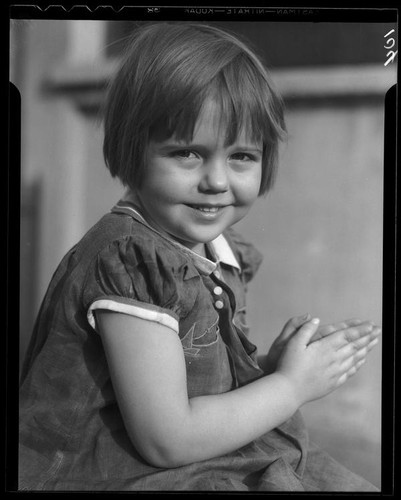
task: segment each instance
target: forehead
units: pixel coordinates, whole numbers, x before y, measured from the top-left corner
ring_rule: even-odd
[[[231,117],[226,115],[223,110],[221,104],[214,99],[208,97],[205,101],[201,109],[194,126],[192,141],[196,142],[200,140],[214,140],[215,142],[224,143],[233,142],[233,140],[229,141],[229,130],[230,124],[229,122]],[[250,130],[251,127],[245,121],[244,124],[238,132],[234,140],[234,142],[257,144],[260,141],[256,141],[251,135]]]

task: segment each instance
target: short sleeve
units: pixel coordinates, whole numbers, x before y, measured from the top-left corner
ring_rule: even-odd
[[[246,283],[250,281],[254,276],[259,268],[263,260],[263,256],[259,250],[252,244],[244,239],[238,232],[230,228],[224,234],[231,246],[240,265],[243,276]]]
[[[130,315],[163,324],[178,333],[178,321],[183,304],[182,275],[185,271],[185,265],[179,262],[174,251],[168,248],[158,248],[153,240],[144,241],[136,240],[130,235],[111,243],[97,254],[88,269],[83,292],[83,301],[89,323],[96,331],[96,324],[94,311],[98,309],[105,309]]]

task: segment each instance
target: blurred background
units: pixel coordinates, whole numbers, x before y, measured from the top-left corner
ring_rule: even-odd
[[[274,190],[265,198],[259,200],[248,217],[236,226],[264,253],[264,263],[249,288],[248,315],[253,340],[264,353],[290,317],[308,312],[327,323],[353,317],[382,322],[383,164],[384,95],[396,81],[396,64],[386,62],[385,36],[397,26],[383,23],[222,22],[216,23],[247,37],[270,66],[273,78],[284,99],[287,110],[288,141],[283,145],[278,179]],[[10,81],[20,90],[22,105],[21,132],[20,359],[24,356],[36,314],[52,274],[64,254],[119,198],[123,191],[119,183],[111,179],[103,163],[100,107],[104,94],[104,87],[118,60],[124,39],[138,22],[128,21],[37,20],[14,20],[11,27],[10,50]],[[345,465],[380,487],[381,479],[381,346],[370,355],[368,363],[344,386],[324,399],[309,404],[302,410],[312,439]]]

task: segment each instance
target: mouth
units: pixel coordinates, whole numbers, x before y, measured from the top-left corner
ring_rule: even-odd
[[[190,208],[197,220],[207,222],[211,222],[215,221],[219,218],[224,214],[226,209],[229,205],[205,204],[186,204],[186,206]]]
[[[208,214],[216,214],[220,211],[226,206],[224,205],[216,205],[196,204],[187,204],[187,206],[195,210],[197,210],[203,213]]]

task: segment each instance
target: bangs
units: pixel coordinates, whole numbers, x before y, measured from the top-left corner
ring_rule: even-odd
[[[214,115],[217,120],[218,132],[225,135],[225,146],[232,145],[242,133],[252,142],[267,147],[281,139],[285,132],[284,124],[281,119],[281,102],[276,102],[277,98],[266,78],[261,78],[260,70],[256,73],[255,68],[249,58],[240,53],[231,63],[227,65],[203,88],[188,92],[184,98],[165,109],[164,116],[159,116],[156,123],[150,127],[150,138],[159,142],[169,139],[173,136],[180,141],[191,142],[197,122],[206,104],[212,102],[215,106]]]

